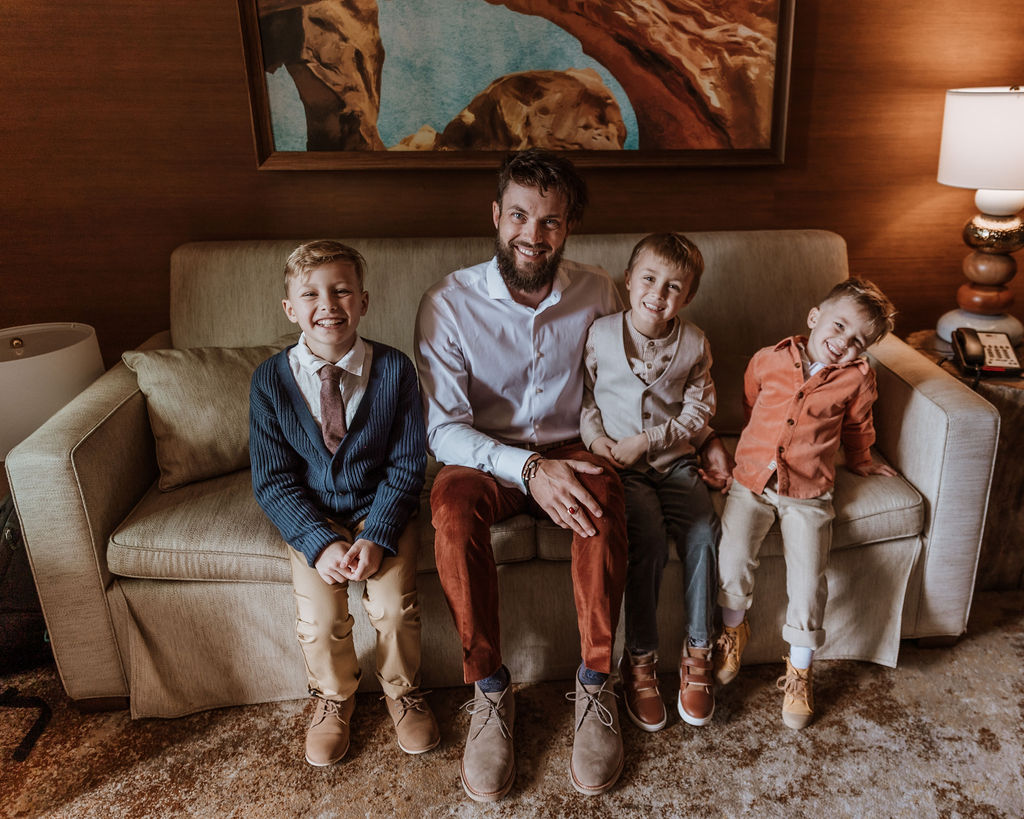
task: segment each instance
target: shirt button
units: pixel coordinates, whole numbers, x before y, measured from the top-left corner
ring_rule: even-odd
[[[651,413],[649,412],[643,412],[642,415],[643,419],[650,419],[651,417]]]
[[[784,452],[784,448],[783,446],[779,446],[778,448],[778,452],[779,454],[783,454]]]
[[[802,400],[804,396],[804,392],[803,391],[799,391],[796,396],[798,400]]]
[[[649,362],[645,365],[647,369],[648,369],[652,368],[653,364]]]
[[[794,419],[790,418],[788,419],[787,419],[786,423],[791,426],[795,423]]]
[[[539,387],[535,389],[537,394],[543,393],[543,388]]]

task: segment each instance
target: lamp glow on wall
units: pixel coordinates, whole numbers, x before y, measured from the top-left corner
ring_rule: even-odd
[[[976,190],[975,204],[979,211],[963,228],[963,240],[972,249],[963,262],[963,272],[968,281],[957,292],[958,308],[940,317],[937,329],[939,337],[948,342],[956,327],[970,327],[980,331],[1006,333],[1014,344],[1020,343],[1024,332],[1021,322],[1007,312],[1013,301],[1013,294],[1006,285],[1016,275],[1017,263],[1011,254],[1024,246],[1024,224],[1019,213],[1024,206],[1024,90],[1016,86],[954,89],[946,92],[945,106],[937,180],[942,184]]]
[[[5,460],[10,449],[27,437],[87,386],[103,373],[103,364],[94,328],[76,323],[46,323],[0,329],[0,461]]]

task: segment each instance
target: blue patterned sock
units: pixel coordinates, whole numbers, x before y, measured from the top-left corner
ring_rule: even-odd
[[[497,693],[507,688],[510,682],[510,672],[503,664],[498,670],[491,675],[480,680],[476,683],[479,687],[481,691],[488,693]]]
[[[591,670],[581,663],[578,672],[578,677],[581,683],[592,686],[595,685],[603,685],[610,675],[604,673]]]

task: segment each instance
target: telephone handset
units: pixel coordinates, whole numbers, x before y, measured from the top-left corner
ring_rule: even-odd
[[[955,362],[962,372],[973,375],[1008,376],[1019,376],[1023,370],[1006,333],[980,332],[968,327],[960,327],[952,332],[952,346]]]

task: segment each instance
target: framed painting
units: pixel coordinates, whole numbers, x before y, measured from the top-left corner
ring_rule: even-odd
[[[238,0],[258,167],[269,170],[395,168],[491,167],[508,151],[538,146],[569,154],[577,164],[594,166],[769,165],[783,162],[794,0],[606,0],[584,3],[579,0]]]

